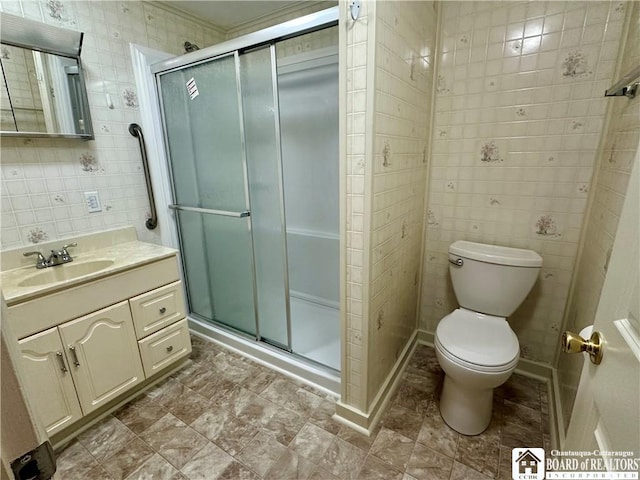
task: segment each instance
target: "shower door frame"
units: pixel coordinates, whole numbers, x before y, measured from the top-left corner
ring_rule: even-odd
[[[165,116],[161,92],[160,76],[165,74],[217,60],[233,55],[235,61],[242,147],[242,158],[248,209],[251,210],[246,149],[246,140],[244,134],[244,115],[242,105],[242,87],[239,74],[240,64],[239,57],[243,51],[249,51],[260,48],[269,48],[271,55],[274,100],[278,105],[276,42],[338,25],[339,7],[336,6],[237,38],[190,53],[158,62],[150,65],[150,72],[153,76],[156,87],[158,106],[161,117]],[[215,325],[242,337],[252,338],[265,345],[304,359],[313,364],[317,362],[294,353],[292,349],[291,314],[287,261],[287,254],[282,167],[279,115],[276,111],[275,126],[278,138],[277,145],[279,185],[281,204],[280,216],[283,233],[285,304],[286,314],[287,346],[261,337],[257,296],[255,251],[251,216],[247,213],[251,245],[252,278],[256,331],[255,337],[216,320],[205,318],[198,314],[190,311],[190,315],[208,323],[213,321]],[[172,167],[169,158],[170,154],[168,138],[165,122],[161,121],[165,165],[168,171],[172,203],[176,198]],[[172,228],[180,246],[183,244],[177,218],[173,218]],[[183,277],[186,281],[185,268],[182,264]],[[181,210],[178,206],[171,204],[170,208]],[[189,291],[185,288],[185,293],[189,299]],[[322,364],[323,368],[333,369]]]

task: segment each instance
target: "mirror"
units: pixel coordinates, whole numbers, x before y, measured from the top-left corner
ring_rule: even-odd
[[[0,96],[0,134],[4,136],[58,137],[94,139],[80,57],[82,33],[70,31],[9,15],[2,14],[0,57],[2,72]]]

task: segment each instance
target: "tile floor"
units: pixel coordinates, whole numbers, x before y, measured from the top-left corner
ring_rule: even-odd
[[[350,479],[410,480],[415,479],[510,479],[511,447],[541,447],[549,442],[546,385],[516,374],[496,393],[493,420],[487,431],[476,437],[463,436],[446,427],[438,412],[438,391],[443,377],[433,350],[425,346],[418,346],[401,384],[374,435],[366,437],[331,420],[335,407],[334,398],[254,363],[218,346],[194,337],[192,358],[186,367],[79,436],[60,452],[55,480],[151,479],[155,480],[280,479],[310,479],[317,480]]]

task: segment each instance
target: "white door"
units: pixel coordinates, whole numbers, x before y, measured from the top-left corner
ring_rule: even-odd
[[[78,420],[83,416],[69,368],[69,363],[63,353],[64,349],[56,327],[28,337],[18,342],[19,359],[24,385],[35,410],[47,433],[52,435]]]
[[[639,243],[640,203],[640,160],[637,155],[628,188],[595,320],[594,331],[600,331],[604,338],[604,352],[601,364],[596,366],[589,361],[583,369],[564,448],[568,450],[633,451],[636,457],[640,456],[640,271]]]
[[[66,323],[58,327],[70,362],[70,368],[81,405],[85,415],[100,407],[145,379],[139,353],[138,346],[128,302],[125,301]]]

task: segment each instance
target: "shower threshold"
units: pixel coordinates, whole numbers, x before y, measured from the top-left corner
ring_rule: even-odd
[[[201,338],[217,343],[258,363],[324,391],[339,396],[341,391],[341,381],[339,372],[293,353],[287,352],[263,342],[248,338],[220,326],[189,316],[188,320],[191,333]]]

